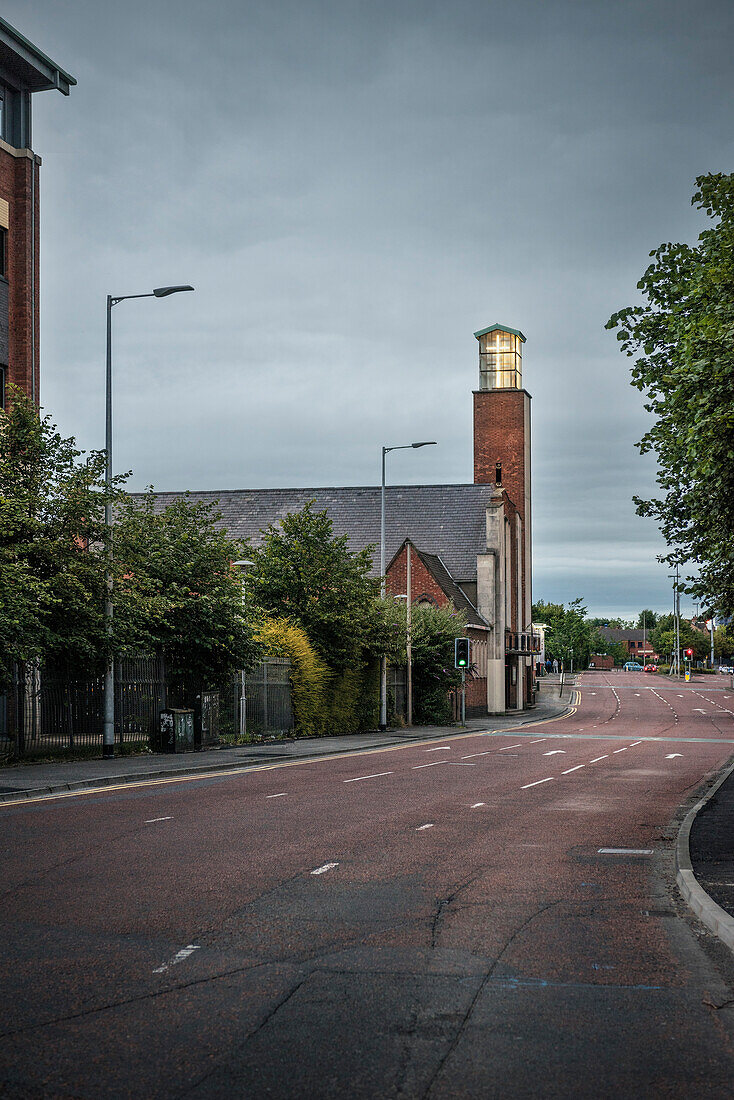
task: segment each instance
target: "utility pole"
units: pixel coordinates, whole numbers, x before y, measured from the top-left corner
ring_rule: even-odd
[[[673,589],[674,637],[675,650],[671,660],[669,676],[674,676],[679,679],[680,677],[680,603],[679,580],[679,567],[677,563],[675,569],[675,574],[669,575],[673,581]]]

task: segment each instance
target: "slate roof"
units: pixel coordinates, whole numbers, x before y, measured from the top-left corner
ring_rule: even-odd
[[[386,486],[386,564],[407,538],[427,553],[438,555],[456,583],[476,580],[476,555],[486,549],[486,511],[495,487],[490,485],[462,484],[458,485]],[[356,551],[369,544],[375,545],[373,574],[379,573],[380,491],[378,487],[361,487],[263,489],[156,493],[161,507],[186,496],[196,502],[217,503],[223,518],[222,524],[233,537],[250,540],[255,547],[262,541],[261,531],[290,513],[302,509],[309,500],[315,500],[315,510],[328,512],[336,536],[347,534],[351,551]]]
[[[439,555],[431,554],[414,547],[418,555],[441,589],[453,603],[456,610],[465,613],[467,620],[467,625],[486,628],[488,624],[454,580]]]
[[[609,641],[614,642],[637,641],[644,641],[646,636],[649,641],[650,630],[644,633],[642,628],[636,629],[624,629],[605,627],[599,627],[600,633]]]

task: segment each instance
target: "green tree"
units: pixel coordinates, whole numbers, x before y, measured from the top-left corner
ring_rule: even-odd
[[[665,243],[649,254],[653,260],[637,285],[646,303],[615,312],[605,327],[616,330],[623,352],[635,358],[631,382],[646,395],[645,407],[656,419],[638,445],[642,453],[654,451],[658,462],[657,481],[663,495],[649,500],[634,497],[639,515],[654,517],[671,549],[661,560],[690,566],[696,574],[687,578],[686,590],[728,616],[734,609],[734,339],[734,174],[699,175],[692,202],[716,222],[700,234],[697,245]]]
[[[648,632],[654,628],[657,623],[659,616],[659,614],[650,609],[643,609],[639,614],[636,625],[636,629],[646,629]]]
[[[579,597],[570,602],[567,608],[562,604],[545,603],[541,601],[533,605],[532,612],[533,621],[547,624],[549,628],[546,634],[545,648],[547,657],[561,661],[565,668],[569,668],[572,659],[575,669],[587,666],[592,648],[592,627],[586,619],[586,608]]]
[[[312,501],[299,512],[286,515],[279,526],[270,525],[258,550],[247,551],[255,563],[247,576],[247,586],[253,600],[269,615],[290,620],[300,625],[319,654],[333,670],[339,671],[361,660],[364,654],[379,648],[383,630],[377,605],[379,581],[371,576],[373,547],[366,547],[356,553],[350,553],[346,536],[334,536],[331,522],[326,511],[314,512]]]
[[[114,547],[116,568],[114,634],[117,652],[161,654],[166,660],[168,673],[175,682],[185,684],[194,692],[201,687],[221,683],[232,671],[248,666],[257,650],[246,614],[239,570],[232,564],[242,556],[243,545],[229,537],[217,522],[222,519],[213,506],[183,498],[162,509],[157,508],[155,494],[151,490],[140,499],[127,498],[120,504],[115,518]]]
[[[71,438],[62,438],[48,416],[41,417],[32,402],[19,390],[11,386],[9,410],[0,413],[0,676],[7,681],[14,663],[42,659],[81,674],[101,669],[108,651],[103,614],[105,590],[105,452],[93,452],[85,457]],[[117,498],[122,478],[117,478],[111,497]]]

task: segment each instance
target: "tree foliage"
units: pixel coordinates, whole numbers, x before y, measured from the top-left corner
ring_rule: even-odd
[[[547,603],[543,601],[533,604],[532,611],[533,622],[546,624],[549,628],[546,632],[545,643],[546,657],[557,660],[568,668],[572,659],[575,668],[583,668],[588,664],[590,653],[596,651],[595,647],[598,643],[596,632],[586,617],[586,609],[581,598],[576,598],[566,607],[562,604]]]
[[[7,680],[14,663],[44,658],[59,667],[87,671],[100,669],[108,650],[103,617],[105,586],[105,454],[98,451],[84,456],[71,438],[63,439],[47,416],[41,417],[27,395],[11,386],[9,410],[0,413],[0,676]],[[118,479],[111,495],[118,496]]]
[[[334,536],[331,522],[326,511],[314,512],[311,501],[301,511],[286,515],[279,526],[270,525],[265,532],[262,546],[257,550],[248,551],[255,564],[248,573],[247,585],[253,599],[266,613],[275,617],[286,618],[300,625],[322,658],[332,669],[340,671],[360,660],[365,652],[374,651],[381,629],[376,602],[379,581],[371,576],[373,547],[366,547],[354,554],[349,551],[347,536]]]
[[[170,676],[177,682],[190,683],[194,688],[221,683],[232,671],[245,667],[253,658],[256,648],[245,611],[240,573],[232,563],[240,558],[243,546],[218,527],[220,517],[213,506],[182,498],[162,509],[157,508],[155,495],[151,490],[141,498],[121,501],[114,522],[114,551],[116,567],[114,636],[116,652],[151,653],[164,655]]]
[[[695,572],[687,578],[686,590],[723,614],[734,613],[734,342],[734,173],[698,176],[692,203],[716,222],[701,234],[696,245],[665,243],[649,254],[653,260],[637,285],[646,303],[620,310],[612,316],[605,327],[616,330],[623,352],[635,359],[631,383],[645,394],[645,408],[655,416],[654,424],[638,444],[641,453],[653,451],[657,456],[660,496],[646,501],[635,496],[638,514],[655,518],[671,550],[662,560],[687,565]]]

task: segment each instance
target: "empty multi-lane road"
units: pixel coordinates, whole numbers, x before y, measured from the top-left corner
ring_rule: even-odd
[[[214,777],[189,777],[2,805],[2,996],[0,1090],[9,1097],[703,1097],[729,1094],[734,1067],[730,964],[686,915],[675,888],[672,852],[682,808],[734,752],[734,693],[717,680],[683,685],[646,675],[589,673],[581,677],[573,714],[507,733],[474,733],[357,754],[249,769]]]

